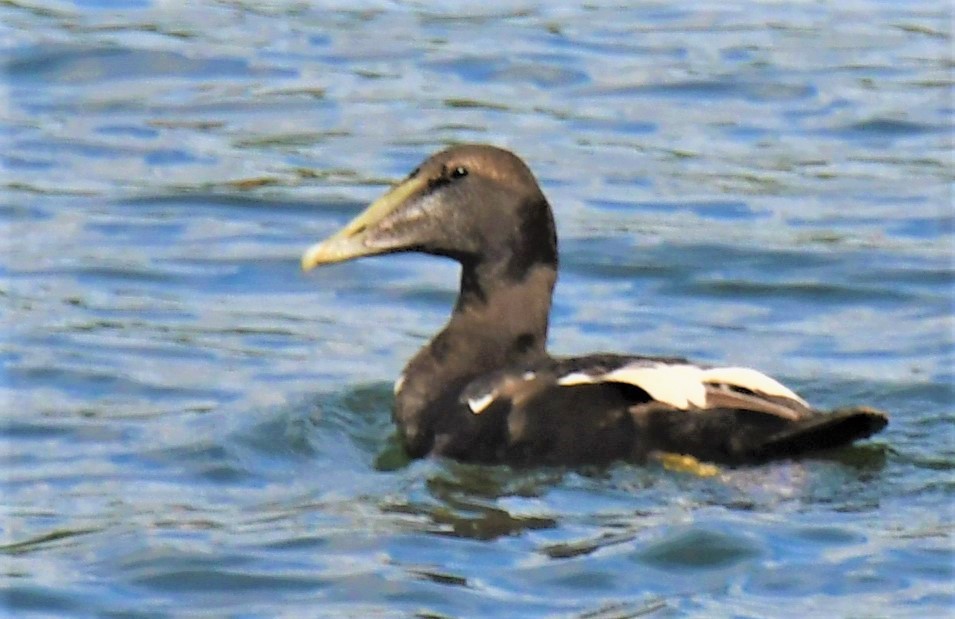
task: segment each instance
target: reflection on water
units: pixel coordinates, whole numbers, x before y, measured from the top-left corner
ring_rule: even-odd
[[[147,2],[15,3],[0,8],[9,44],[4,55],[2,295],[8,306],[3,344],[2,511],[3,601],[10,615],[481,616],[847,616],[866,612],[939,617],[952,607],[953,332],[950,14],[933,3],[714,7],[685,3],[631,7],[488,3],[468,9],[368,3],[336,7],[283,2],[173,5]],[[563,254],[550,343],[556,352],[630,351],[753,364],[778,376],[824,407],[863,401],[893,412],[892,425],[872,442],[814,460],[721,471],[703,479],[657,466],[519,470],[407,459],[397,444],[389,414],[392,381],[408,357],[445,321],[458,282],[454,265],[422,257],[375,259],[301,276],[297,264],[300,250],[333,230],[434,149],[461,141],[486,141],[513,148],[529,161],[557,211]]]

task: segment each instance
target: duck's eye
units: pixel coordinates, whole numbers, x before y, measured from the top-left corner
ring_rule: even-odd
[[[434,190],[447,185],[457,179],[467,176],[468,172],[467,168],[461,166],[457,166],[453,168],[449,168],[446,166],[442,166],[440,175],[427,181],[429,190]]]

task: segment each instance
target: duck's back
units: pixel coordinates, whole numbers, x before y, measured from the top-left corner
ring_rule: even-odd
[[[699,366],[682,359],[610,355],[603,355],[541,360],[478,376],[435,401],[428,417],[435,420],[432,453],[465,460],[510,462],[516,464],[569,464],[604,463],[620,459],[641,462],[658,453],[688,454],[700,460],[735,463],[756,462],[837,447],[878,432],[887,422],[884,414],[864,407],[823,413],[810,408],[803,399],[774,379],[749,368]]]

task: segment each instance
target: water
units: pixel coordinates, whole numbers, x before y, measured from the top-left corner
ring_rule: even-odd
[[[955,612],[953,525],[953,279],[951,7],[927,1],[779,5],[670,2],[628,8],[483,2],[464,18],[451,8],[379,2],[320,7],[294,2],[154,3],[131,1],[7,2],[0,10],[4,42],[3,261],[2,590],[7,616],[405,617],[941,616]],[[630,351],[754,365],[786,381],[822,407],[864,402],[892,412],[891,426],[874,440],[820,459],[723,470],[715,479],[623,463],[604,470],[514,470],[402,458],[389,419],[392,382],[409,356],[445,321],[457,282],[454,265],[423,257],[378,258],[300,274],[300,250],[331,232],[427,155],[452,141],[485,141],[516,149],[533,167],[557,212],[563,252],[550,347],[557,352]]]

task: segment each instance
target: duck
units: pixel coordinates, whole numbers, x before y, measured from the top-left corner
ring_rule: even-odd
[[[887,413],[865,406],[850,406],[827,411],[817,410],[787,386],[757,370],[741,366],[696,364],[684,358],[605,353],[553,357],[547,350],[548,325],[559,260],[556,228],[552,209],[530,168],[514,153],[490,144],[453,145],[431,156],[332,236],[307,248],[300,259],[303,271],[364,257],[413,251],[453,260],[460,264],[460,288],[447,325],[411,358],[395,384],[392,416],[402,445],[410,458],[437,457],[476,463],[522,465],[598,465],[622,461],[645,463],[660,456],[687,457],[699,462],[733,465],[756,464],[779,458],[793,459],[844,446],[879,432],[889,423]]]

